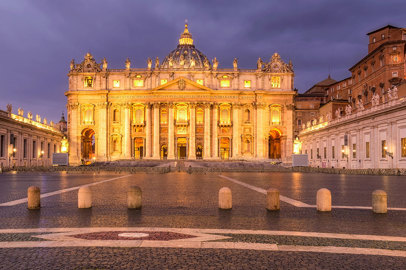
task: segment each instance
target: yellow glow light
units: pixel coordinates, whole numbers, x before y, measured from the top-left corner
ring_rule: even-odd
[[[161,85],[165,84],[169,81],[166,79],[161,79],[160,82]]]
[[[120,81],[118,80],[113,80],[113,87],[116,88],[120,87]]]
[[[84,83],[84,87],[93,87],[93,77],[87,76],[86,78],[85,76]]]
[[[251,86],[251,81],[249,80],[245,80],[244,83],[244,87],[246,88],[250,88]]]
[[[293,149],[294,154],[300,154],[302,146],[302,144],[297,137],[294,142],[294,151]]]
[[[272,76],[271,79],[271,87],[274,88],[280,88],[280,86],[281,78],[278,76]]]
[[[203,81],[204,83],[203,79],[197,79],[196,82],[197,84],[202,85],[203,85]]]
[[[230,81],[228,80],[221,80],[220,83],[221,87],[230,87]]]
[[[143,87],[144,85],[144,80],[140,79],[135,79],[134,82],[134,86],[137,87]]]

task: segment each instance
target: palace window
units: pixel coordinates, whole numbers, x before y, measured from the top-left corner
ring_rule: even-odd
[[[353,144],[352,147],[353,148],[352,151],[352,157],[355,158],[356,158],[356,144]]]
[[[398,72],[397,71],[393,71],[392,73],[392,77],[398,77]]]
[[[23,158],[27,158],[27,149],[28,151],[27,146],[27,142],[28,144],[26,137],[23,141]]]
[[[370,158],[370,143],[369,141],[365,143],[365,154],[366,152],[365,156],[366,158]]]
[[[116,123],[120,121],[119,109],[118,111],[118,109],[114,109],[113,112],[113,122],[117,122]]]
[[[374,43],[376,42],[376,38],[374,37],[372,40],[373,44]]]
[[[343,144],[341,147],[342,159],[346,158],[345,157],[345,147]]]
[[[134,82],[134,87],[143,87],[144,85],[144,80],[142,79],[135,79]]]
[[[113,80],[113,87],[115,88],[119,88],[120,86],[120,80]]]
[[[222,105],[224,106],[220,107],[220,124],[229,124],[231,123],[230,110],[230,106],[228,105]]]
[[[332,146],[332,159],[335,159],[335,146]]]
[[[187,106],[185,105],[181,105],[183,106],[178,106],[177,109],[177,115],[176,119],[178,123],[179,122],[183,123],[187,122],[188,119],[187,114]]]
[[[246,153],[250,153],[251,151],[251,140],[248,138],[244,140],[244,146],[243,151]]]
[[[271,106],[271,121],[273,125],[279,125],[281,121],[281,107],[278,105],[275,105]]]
[[[86,110],[85,108],[84,115],[84,119],[83,123],[86,124],[92,124],[93,122],[93,109],[91,108],[87,108]]]
[[[382,158],[386,158],[387,148],[386,144],[386,140],[382,140],[381,143],[381,150]]]
[[[401,138],[401,157],[406,157],[406,138]]]
[[[204,112],[202,108],[198,108],[196,111],[196,123],[199,124],[203,124],[204,118]]]
[[[311,149],[311,159],[313,159],[313,149]]]
[[[249,80],[244,80],[244,87],[246,88],[250,88],[251,86],[251,81]]]
[[[135,122],[136,124],[140,124],[144,122],[144,116],[143,109],[139,108],[135,110]]]
[[[32,154],[32,158],[36,158],[37,156],[37,150],[36,141],[33,141]]]
[[[230,80],[221,80],[220,82],[220,86],[224,88],[229,87],[230,87]]]
[[[49,142],[47,145],[47,158],[50,158],[50,155],[51,147]]]
[[[382,41],[384,38],[385,40],[385,35],[383,33],[381,36]]]
[[[85,76],[84,83],[84,87],[87,88],[92,88],[93,86],[93,77],[89,76],[87,76],[86,78]]]
[[[244,112],[244,121],[246,122],[250,122],[250,110],[248,109],[247,108]]]
[[[272,76],[271,79],[271,87],[274,88],[280,88],[281,80],[282,79],[278,76]]]
[[[399,61],[399,57],[396,53],[396,55],[392,55],[392,58],[391,56],[392,59],[393,64],[394,63],[398,63]]]
[[[169,81],[166,79],[161,79],[160,81],[160,85],[163,85],[167,83]]]
[[[166,110],[166,108],[162,108],[161,111],[161,119],[160,123],[163,124],[167,124],[168,120],[167,108]]]
[[[327,157],[327,149],[328,148],[324,147],[324,159],[328,158]]]
[[[197,79],[196,82],[197,84],[202,85],[204,84],[204,80],[202,79]]]

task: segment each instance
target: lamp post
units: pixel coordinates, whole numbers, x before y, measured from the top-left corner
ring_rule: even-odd
[[[384,146],[385,154],[386,154],[393,159],[393,152],[386,151],[388,150],[388,147],[386,146]]]

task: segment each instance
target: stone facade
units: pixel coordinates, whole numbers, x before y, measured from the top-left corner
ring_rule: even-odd
[[[46,118],[42,119],[38,114],[34,119],[30,111],[24,118],[24,112],[20,107],[17,114],[12,113],[12,105],[7,105],[7,111],[0,110],[0,168],[18,167],[23,166],[27,167],[36,166],[48,166],[52,165],[52,154],[61,152],[61,142],[63,138],[63,132],[66,124],[62,121],[56,124],[48,122]]]
[[[167,56],[161,64],[158,58],[153,61],[148,57],[146,68],[133,68],[129,59],[125,60],[125,69],[108,69],[107,59],[98,64],[90,53],[86,54],[84,60],[77,65],[72,59],[69,75],[69,90],[65,93],[67,97],[68,119],[69,158],[71,164],[79,164],[89,160],[103,161],[131,159],[238,159],[257,160],[272,159],[290,162],[293,145],[294,98],[296,93],[293,89],[294,71],[291,63],[286,64],[276,52],[267,63],[258,58],[256,69],[240,69],[236,58],[231,69],[220,68],[216,57],[211,61],[193,45],[193,40],[186,24],[176,49]]]

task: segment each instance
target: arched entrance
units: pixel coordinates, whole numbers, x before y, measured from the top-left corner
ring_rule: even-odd
[[[229,159],[230,153],[230,139],[226,137],[222,137],[224,138],[220,138],[220,156],[222,160],[226,160]]]
[[[187,147],[187,142],[186,138],[177,138],[177,153],[178,159],[186,159]]]
[[[142,159],[144,154],[143,151],[144,143],[144,139],[142,137],[138,137],[134,139],[134,147],[135,147],[134,151],[134,155],[135,159]]]
[[[167,149],[167,145],[165,144],[161,146],[161,159],[167,159],[168,150]]]
[[[81,141],[82,157],[82,161],[84,161],[92,159],[95,155],[95,134],[94,130],[90,129],[84,129],[82,132]]]
[[[281,146],[280,139],[281,135],[279,131],[277,130],[272,130],[270,131],[269,140],[269,158],[272,159],[280,159],[281,157]]]
[[[203,155],[203,149],[202,145],[198,145],[196,148],[196,158],[198,159],[202,159]]]

